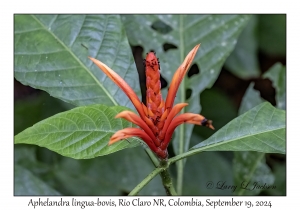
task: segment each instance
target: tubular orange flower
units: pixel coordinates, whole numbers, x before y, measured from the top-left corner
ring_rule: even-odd
[[[110,138],[109,145],[124,139],[135,136],[141,138],[158,157],[165,160],[168,156],[167,148],[175,128],[182,123],[188,123],[205,126],[214,129],[212,125],[212,121],[208,120],[202,115],[191,113],[186,113],[176,116],[182,109],[184,107],[188,105],[187,103],[180,103],[174,106],[173,106],[177,90],[192,62],[200,45],[200,43],[192,49],[186,57],[175,73],[171,82],[166,101],[163,100],[161,92],[160,73],[160,68],[159,61],[154,52],[149,52],[146,57],[144,63],[146,74],[146,86],[147,90],[146,95],[146,106],[142,103],[129,85],[117,74],[111,69],[99,60],[89,57],[104,73],[122,89],[132,102],[140,116],[130,111],[124,111],[115,116],[118,118],[123,118],[139,126],[142,129],[136,128],[126,128],[117,132]]]

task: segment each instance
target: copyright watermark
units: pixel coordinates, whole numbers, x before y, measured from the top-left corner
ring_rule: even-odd
[[[238,189],[242,189],[250,191],[257,190],[269,190],[276,189],[276,187],[275,185],[271,185],[267,183],[261,182],[252,182],[242,181],[240,185],[229,184],[225,181],[219,181],[215,182],[211,181],[207,181],[206,184],[206,188],[209,189],[210,189],[229,190],[233,192],[234,192]]]
[[[206,188],[209,189],[213,189],[214,187],[214,183],[212,181],[208,181],[206,184]]]

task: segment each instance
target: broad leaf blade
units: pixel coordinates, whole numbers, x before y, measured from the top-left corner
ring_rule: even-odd
[[[17,164],[15,164],[14,169],[15,178],[14,183],[14,195],[25,195],[29,196],[38,195],[38,196],[45,195],[50,196],[56,195],[60,195],[60,193],[59,193],[51,187],[35,176],[29,171],[21,166]]]
[[[286,67],[284,66],[280,63],[275,63],[263,76],[263,78],[269,78],[272,82],[276,90],[276,99],[277,107],[281,109],[286,109]]]
[[[122,119],[113,119],[120,112],[127,109],[119,106],[112,107],[108,107],[104,105],[90,105],[76,108],[53,116],[38,123],[15,136],[15,143],[19,143],[34,144],[40,146],[45,147],[62,155],[78,159],[86,159],[109,154],[125,148],[138,146],[139,142],[133,139],[126,141],[126,140],[118,142],[110,146],[107,145],[110,138],[115,132],[126,127],[132,127],[132,124]]]
[[[129,83],[134,90],[140,94],[138,76],[129,44],[122,24],[118,15],[16,15],[14,35],[15,41],[15,78],[22,83],[29,86],[47,91],[52,96],[73,104],[78,106],[99,103],[109,105],[120,105],[133,107],[129,100],[120,89],[101,72],[87,57],[90,56],[101,60],[114,70]]]
[[[266,102],[257,106],[240,116],[234,119],[208,139],[191,148],[191,152],[196,153],[203,151],[255,151],[267,153],[285,153],[285,144],[286,142],[285,137],[286,133],[285,116],[285,111],[274,108],[271,104]]]

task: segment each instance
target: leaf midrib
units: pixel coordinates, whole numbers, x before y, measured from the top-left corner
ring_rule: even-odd
[[[64,133],[68,133],[83,132],[97,132],[110,133],[114,133],[117,131],[103,130],[66,130],[64,131],[59,131],[49,132],[39,133],[31,134],[27,136],[25,136],[22,138],[21,139],[33,137],[37,135],[47,135],[51,134]],[[17,134],[16,138],[18,136]]]
[[[183,20],[183,15],[179,15],[179,30],[178,28],[180,43],[180,60],[184,61],[184,50],[185,52],[184,45],[184,34],[183,29],[184,31]],[[183,179],[184,162],[183,161],[179,161],[177,167],[177,177],[178,175],[177,182],[177,191],[179,195],[182,193]],[[178,152],[179,150],[179,155],[183,153],[184,153],[184,140],[185,126],[183,123],[179,128],[179,147]],[[181,102],[184,102],[185,100],[185,76],[182,80],[180,87]],[[184,106],[180,113],[185,113],[185,107]]]
[[[239,136],[235,138],[228,140],[224,139],[226,140],[219,141],[219,142],[207,145],[204,146],[204,147],[214,145],[217,146],[218,146],[224,143],[224,142],[228,143],[239,140],[250,137],[255,137],[256,135],[260,135],[266,133],[277,131],[285,128],[285,126],[281,127],[275,129],[269,130],[265,130],[261,132],[256,133],[252,135],[250,134],[242,136]],[[190,151],[195,150],[202,148],[204,148],[202,147],[198,147],[193,149],[193,146],[190,150]],[[208,140],[210,139],[206,140],[205,141],[210,141]],[[203,144],[204,142],[204,141],[202,142]],[[216,138],[215,136],[214,138]]]
[[[100,82],[92,73],[92,72],[87,69],[87,68],[69,48],[51,31],[47,30],[47,29],[43,24],[43,23],[36,18],[35,15],[30,15],[32,16],[34,20],[36,20],[38,24],[40,24],[43,29],[47,31],[64,47],[66,51],[70,53],[72,56],[80,65],[94,80],[97,84],[104,92],[112,102],[115,106],[119,104],[114,100],[114,98],[109,93],[108,91]]]
[[[214,143],[197,148],[194,149],[192,148],[187,152],[180,155],[178,155],[170,159],[169,160],[170,164],[187,157],[198,153],[202,151],[204,151],[210,148],[219,146],[223,144],[228,143],[235,141],[240,140],[246,137],[249,137],[249,135],[242,138],[237,138],[229,140],[224,140],[220,142]],[[273,131],[275,131],[286,128],[284,127],[280,127],[280,128],[272,130]],[[264,133],[266,132],[259,132],[261,133],[257,133],[253,135],[251,136],[253,136]],[[268,130],[268,132],[271,132],[271,130]],[[246,150],[249,151],[253,151],[251,150]],[[280,153],[282,152],[280,151],[279,151]],[[262,151],[257,151],[260,152]]]

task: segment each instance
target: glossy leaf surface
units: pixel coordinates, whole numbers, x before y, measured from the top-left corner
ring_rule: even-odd
[[[122,149],[139,145],[138,141],[132,138],[132,139],[121,141],[110,146],[108,146],[108,142],[111,136],[117,131],[126,127],[131,127],[132,124],[122,119],[115,119],[114,117],[120,112],[127,109],[118,106],[108,107],[104,105],[90,105],[88,106],[83,106],[55,115],[40,122],[27,129],[15,136],[15,143],[34,144],[40,146],[45,147],[62,155],[78,159],[84,159],[91,158],[112,153]]]
[[[52,96],[73,104],[77,106],[99,103],[109,105],[121,105],[133,108],[132,104],[122,91],[99,70],[87,57],[90,56],[101,60],[113,69],[130,84],[137,94],[140,94],[140,90],[138,76],[133,58],[122,23],[118,15],[16,15],[14,20],[15,24],[14,33],[15,44],[14,65],[15,78],[23,84],[28,85],[34,88],[45,90]]]
[[[206,151],[255,151],[269,153],[285,153],[286,149],[285,145],[286,141],[285,134],[286,136],[285,111],[274,108],[273,106],[266,102],[257,106],[236,118],[230,122],[209,138],[197,145],[191,148],[191,151],[195,152]]]

